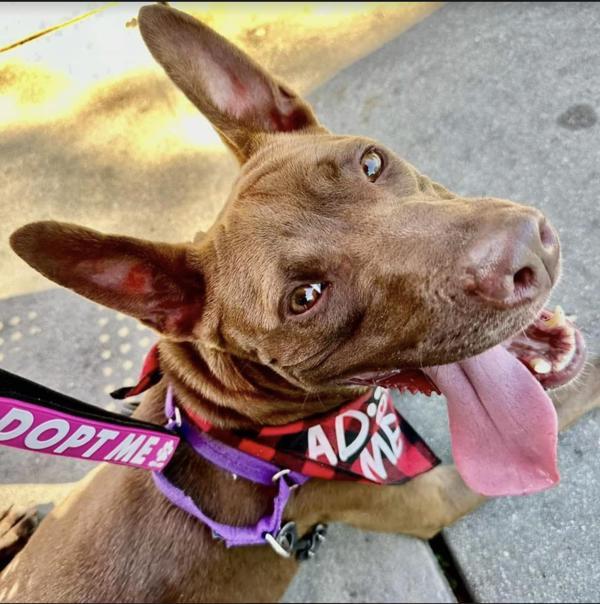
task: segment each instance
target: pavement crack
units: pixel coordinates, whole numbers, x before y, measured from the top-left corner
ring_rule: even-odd
[[[458,564],[447,544],[443,534],[440,533],[428,541],[441,570],[444,575],[458,603],[475,603],[476,601],[471,593]]]

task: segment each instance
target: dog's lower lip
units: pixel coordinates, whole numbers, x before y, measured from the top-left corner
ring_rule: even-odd
[[[542,310],[537,319],[524,330],[502,344],[524,364],[545,388],[555,388],[567,384],[579,374],[585,362],[586,354],[585,343],[581,332],[575,327],[574,323],[566,318],[561,307],[557,306],[554,312],[547,310]]]
[[[409,369],[405,368],[384,372],[370,372],[353,377],[349,381],[352,385],[371,386],[379,386],[387,388],[394,388],[400,391],[407,391],[413,394],[422,393],[428,395],[434,393],[440,393],[437,387],[420,369]]]

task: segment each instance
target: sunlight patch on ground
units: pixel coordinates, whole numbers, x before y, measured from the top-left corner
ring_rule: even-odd
[[[0,179],[3,183],[0,210],[0,298],[47,288],[51,284],[26,266],[7,246],[8,234],[28,221],[51,219],[75,222],[106,231],[172,241],[188,239],[192,229],[207,229],[222,206],[236,172],[235,163],[214,130],[156,64],[141,39],[135,16],[145,2],[121,3],[0,55]],[[240,46],[260,63],[304,95],[342,69],[377,48],[438,8],[440,3],[171,3],[198,17]],[[0,48],[107,3],[34,3],[0,2]]]
[[[203,118],[192,121],[195,110],[185,98],[165,86],[166,80],[143,43],[136,24],[137,11],[144,3],[104,3],[53,4],[8,2],[0,7],[0,12],[11,26],[0,26],[0,45],[9,44],[35,31],[63,22],[84,11],[109,6],[106,10],[0,55],[0,124],[20,127],[66,119],[94,103],[95,98],[125,87],[124,80],[145,78],[150,100],[156,95],[168,109],[164,116],[141,120],[130,139],[143,155],[161,145],[172,154],[184,151],[188,144],[203,147],[222,144]],[[434,10],[437,3],[222,3],[171,3],[198,17],[243,48],[302,93],[309,91],[341,68],[370,51]],[[109,143],[112,131],[123,132],[123,124],[104,124],[100,137]],[[177,144],[177,134],[182,134],[182,145]]]

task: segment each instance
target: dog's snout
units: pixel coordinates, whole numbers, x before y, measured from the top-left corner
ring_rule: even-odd
[[[537,213],[528,214],[497,221],[478,236],[467,252],[462,274],[462,284],[465,291],[469,294],[477,296],[483,301],[500,308],[511,308],[537,299],[548,294],[558,277],[560,250],[558,236],[546,218]]]

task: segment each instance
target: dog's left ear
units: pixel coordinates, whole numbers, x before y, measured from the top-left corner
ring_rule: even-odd
[[[30,265],[48,278],[96,302],[137,318],[147,325],[166,335],[180,340],[191,337],[195,325],[200,321],[203,309],[205,277],[198,251],[191,246],[149,242],[129,237],[107,235],[75,225],[49,221],[28,224],[13,233],[9,241],[13,250]]]
[[[212,123],[224,141],[234,152],[240,161],[245,161],[260,145],[260,134],[296,131],[313,128],[325,131],[318,123],[309,105],[287,87],[271,76],[247,55],[213,30],[188,14],[169,7],[156,4],[142,7],[139,14],[140,31],[146,44],[154,57],[162,66],[173,81]]]

